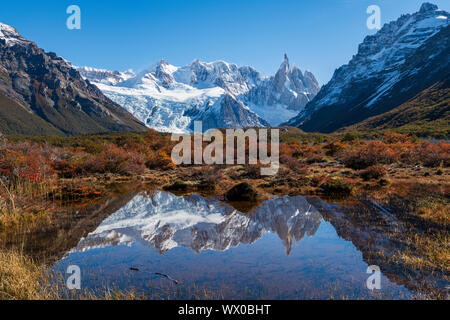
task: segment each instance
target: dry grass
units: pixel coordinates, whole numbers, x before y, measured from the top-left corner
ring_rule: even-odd
[[[413,269],[420,270],[438,270],[444,274],[450,274],[450,239],[448,234],[443,233],[439,233],[433,236],[429,235],[425,236],[417,234],[409,236],[404,239],[408,244],[408,248],[399,251],[391,257],[392,261],[402,264],[407,265]]]
[[[397,216],[403,227],[401,234],[390,235],[401,241],[406,248],[399,251],[391,257],[392,260],[410,267],[417,270],[423,270],[438,271],[445,275],[450,274],[450,205],[446,192],[435,187],[431,190],[427,190],[427,186],[411,185],[404,196],[400,197],[384,196],[389,198],[378,200],[393,208],[393,212],[398,212]]]
[[[105,286],[96,290],[84,289],[86,290],[69,290],[65,288],[64,278],[60,275],[50,272],[48,267],[37,264],[36,262],[17,251],[9,250],[0,250],[0,300],[141,300],[145,299],[154,300],[177,299],[185,297],[196,300],[221,299],[225,297],[219,293],[198,288],[195,284],[191,287],[178,286],[174,287],[161,288],[162,290],[154,290],[150,287],[147,293],[138,292],[133,289],[127,290],[122,290],[115,287]]]
[[[429,220],[433,222],[441,225],[450,226],[450,205],[446,204],[438,203],[430,203],[419,208],[417,213],[423,218]]]
[[[132,300],[143,299],[142,295],[137,294],[133,291],[123,291],[115,288],[111,289],[106,287],[97,293],[89,290],[75,291],[69,291],[65,287],[61,277],[53,273],[45,266],[41,266],[31,259],[16,251],[8,250],[0,250],[0,300],[55,300],[66,299],[89,300]]]
[[[40,268],[30,259],[16,252],[10,251],[0,251],[0,299],[17,300],[32,300],[49,298],[50,295],[43,291],[40,283],[43,278],[44,271]]]
[[[32,228],[39,221],[46,217],[46,209],[48,209],[50,204],[49,199],[49,195],[56,186],[50,181],[34,182],[20,181],[7,184],[0,178],[0,229],[9,228],[20,225]]]

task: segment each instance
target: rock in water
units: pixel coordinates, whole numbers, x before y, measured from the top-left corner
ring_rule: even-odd
[[[234,186],[226,193],[226,199],[230,201],[255,201],[257,197],[257,193],[252,186],[245,182]]]

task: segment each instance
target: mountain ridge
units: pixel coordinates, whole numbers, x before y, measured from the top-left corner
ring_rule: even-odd
[[[150,127],[160,131],[175,132],[184,132],[192,130],[192,121],[205,121],[204,129],[214,128],[216,124],[224,125],[228,128],[260,127],[278,124],[290,118],[310,100],[319,90],[319,85],[313,74],[308,71],[303,72],[295,66],[291,67],[286,54],[279,70],[275,76],[266,77],[250,66],[240,66],[220,60],[212,62],[203,62],[198,59],[183,67],[176,67],[162,60],[132,77],[121,82],[113,84],[107,80],[98,79],[96,69],[91,68],[92,72],[88,72],[86,67],[78,67],[83,77],[95,83],[105,94],[125,108]],[[211,106],[217,106],[217,101],[227,101],[217,114],[211,114]],[[109,73],[120,74],[117,70]],[[201,114],[208,118],[201,119]],[[231,105],[235,108],[225,108]],[[225,95],[226,99],[220,99]]]
[[[144,125],[122,108],[108,98],[96,87],[83,79],[77,71],[62,58],[51,52],[46,52],[40,48],[33,42],[22,37],[13,27],[0,23],[0,88],[2,121],[0,121],[0,131],[6,134],[41,135],[71,135],[118,131],[145,131]]]
[[[429,3],[425,3],[417,13],[403,15],[396,20],[386,24],[375,35],[367,36],[359,46],[357,54],[345,65],[336,70],[331,80],[327,83],[313,100],[297,116],[285,123],[287,125],[296,126],[306,131],[332,132],[343,127],[352,125],[368,118],[388,111],[404,103],[433,84],[444,79],[450,71],[450,48],[449,44],[450,32],[449,19],[450,15],[446,12]]]

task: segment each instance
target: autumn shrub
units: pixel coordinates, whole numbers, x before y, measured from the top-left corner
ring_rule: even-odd
[[[389,145],[389,146],[392,151],[396,156],[398,162],[404,163],[407,164],[416,164],[420,163],[420,156],[417,151],[417,145],[413,143],[409,142],[397,142],[395,143]]]
[[[319,163],[324,163],[328,161],[326,158],[319,154],[315,154],[308,156],[306,159],[306,163],[310,164]]]
[[[349,148],[349,144],[338,141],[334,141],[324,146],[324,148],[326,151],[326,155],[331,156],[335,156],[337,155],[344,150]]]
[[[365,144],[359,145],[355,148],[351,150],[347,150],[343,153],[342,158],[343,163],[348,167],[354,169],[364,169],[371,166],[378,164],[389,164],[398,161],[398,155],[387,145],[381,141],[375,140],[376,141],[371,141]]]
[[[307,143],[301,146],[302,151],[302,155],[300,159],[309,164],[326,162],[325,155],[326,152],[325,148],[324,150],[322,145],[316,144],[312,145]]]
[[[131,152],[128,154],[128,158],[125,164],[125,168],[124,169],[126,173],[139,175],[144,173],[146,169],[146,162],[145,158],[141,155],[135,152]]]
[[[284,144],[286,143],[281,143],[279,146],[279,152],[280,156],[284,156],[284,155],[288,156],[292,156],[293,154],[293,150],[292,146],[294,145]]]
[[[297,159],[301,159],[312,158],[317,156],[322,157],[322,151],[320,145],[315,145],[305,142],[299,144],[283,144],[285,143],[280,144],[280,151],[279,149],[280,158],[284,156],[288,156]]]
[[[0,156],[0,175],[5,176],[11,180],[23,180],[33,182],[39,182],[51,177],[53,173],[51,166],[47,158],[42,155],[38,149],[30,147],[27,153],[22,150],[14,150],[10,149],[2,150]]]
[[[261,174],[261,170],[262,166],[260,164],[252,165],[254,164],[249,164],[244,166],[241,176],[245,178],[252,179],[259,179],[262,177]]]
[[[426,141],[420,144],[417,151],[418,156],[422,164],[427,167],[439,167],[441,164],[446,167],[450,166],[450,143],[444,142],[437,143],[437,144]]]
[[[206,166],[200,167],[195,167],[190,170],[190,178],[198,182],[197,187],[198,189],[207,190],[214,190],[217,184],[223,177],[222,172],[218,168],[214,167]]]
[[[99,155],[99,159],[102,164],[103,165],[98,168],[100,173],[114,173],[121,174],[125,173],[126,163],[128,159],[128,155],[126,151],[114,145],[108,145],[105,149],[101,155]]]
[[[308,169],[305,163],[306,162],[301,161],[297,159],[292,156],[286,155],[282,155],[284,156],[280,156],[280,163],[284,165],[294,172],[302,174],[306,174],[308,173]]]
[[[58,159],[52,162],[52,168],[57,172],[59,177],[64,178],[71,178],[96,174],[107,174],[107,173],[124,175],[133,174],[141,174],[146,170],[144,157],[133,150],[126,150],[115,145],[109,144],[102,147],[102,152],[98,154],[91,154],[78,150],[65,154]]]
[[[298,159],[299,158],[304,155],[304,150],[302,146],[303,145],[297,144],[291,144],[289,145],[291,156]],[[282,154],[280,151],[280,155]]]
[[[80,168],[75,167],[71,161],[63,160],[57,160],[59,161],[55,161],[52,163],[52,167],[58,175],[58,177],[63,178],[72,178],[77,176],[81,174],[81,171],[79,171]]]
[[[373,165],[375,166],[371,166],[361,172],[360,175],[364,180],[379,179],[383,177],[387,174],[387,172],[383,167],[378,165]]]
[[[146,157],[146,161],[145,164],[147,168],[157,170],[159,169],[164,170],[168,170],[173,169],[175,168],[175,164],[173,163],[171,158],[166,152],[161,150],[162,151],[153,152],[149,153]]]
[[[141,147],[148,150],[157,151],[166,148],[168,148],[173,149],[170,147],[174,145],[177,143],[171,141],[169,136],[163,135],[155,130],[149,129],[143,139],[143,144],[142,142]]]
[[[383,139],[383,140],[386,144],[403,143],[408,143],[412,142],[412,138],[409,136],[404,134],[398,133],[392,131],[388,131],[384,134]]]

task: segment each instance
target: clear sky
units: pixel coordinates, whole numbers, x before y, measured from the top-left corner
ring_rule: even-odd
[[[313,72],[321,84],[328,82],[336,68],[348,62],[365,36],[375,32],[366,28],[367,7],[374,4],[381,7],[382,24],[398,18],[403,13],[417,12],[424,1],[413,0],[198,0],[39,0],[2,1],[0,8],[0,22],[14,26],[25,37],[34,41],[47,51],[52,51],[76,64],[118,70],[132,69],[140,70],[163,58],[173,65],[185,65],[197,58],[203,61],[223,60],[241,65],[251,65],[266,75],[271,75],[278,69],[284,53],[288,54],[290,60],[303,70],[307,69]],[[68,30],[66,26],[66,8],[73,3],[81,8],[82,30]],[[450,12],[450,0],[433,0],[442,9]]]

